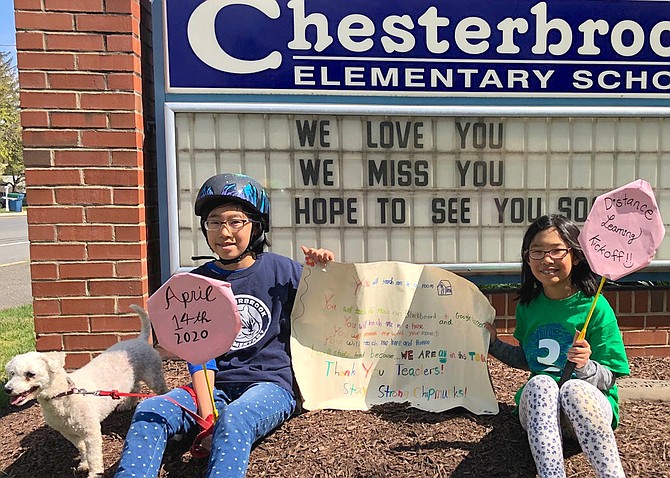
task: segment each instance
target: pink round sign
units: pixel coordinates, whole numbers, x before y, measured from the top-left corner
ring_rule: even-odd
[[[160,345],[173,354],[191,363],[202,364],[228,351],[232,345],[241,328],[241,323],[236,301],[229,283],[189,273],[177,273],[167,281],[148,299],[147,306],[150,318]]]
[[[651,186],[647,181],[640,179],[597,197],[579,236],[579,241],[589,264],[596,273],[611,280],[617,280],[648,265],[659,247],[665,234],[665,230]]]

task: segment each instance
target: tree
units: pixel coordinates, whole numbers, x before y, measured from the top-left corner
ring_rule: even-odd
[[[19,91],[17,74],[15,69],[11,64],[8,52],[0,52],[0,174],[13,177],[9,183],[12,187],[13,192],[16,188],[17,184],[25,178],[25,170],[23,161],[19,101]]]

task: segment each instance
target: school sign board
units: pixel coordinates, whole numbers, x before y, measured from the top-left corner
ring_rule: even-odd
[[[670,210],[670,2],[578,0],[526,1],[401,1],[369,2],[310,0],[163,0],[156,16],[164,21],[164,111],[166,126],[166,178],[170,216],[170,272],[195,266],[190,257],[211,253],[192,213],[197,188],[210,176],[221,172],[240,172],[256,178],[267,189],[271,202],[271,250],[300,260],[300,244],[328,247],[344,262],[395,261],[442,265],[460,272],[513,273],[519,270],[521,240],[528,224],[544,213],[561,213],[583,225],[597,196],[637,179],[645,179],[654,190],[660,211]],[[670,243],[662,243],[649,269],[670,268]]]
[[[166,7],[166,21],[169,70],[168,91],[223,91],[316,94],[330,94],[527,96],[542,95],[666,95],[670,90],[668,59],[670,55],[670,6],[667,2],[582,0],[534,1],[477,0],[466,2],[431,0],[370,2],[317,0],[168,0]]]

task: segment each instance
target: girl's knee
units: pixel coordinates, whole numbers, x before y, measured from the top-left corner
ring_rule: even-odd
[[[567,417],[573,424],[575,420],[586,421],[590,423],[609,426],[612,415],[611,408],[608,401],[600,391],[593,386],[581,380],[568,380],[561,388],[559,397],[561,408]]]
[[[593,401],[593,395],[594,387],[582,380],[576,380],[572,379],[564,383],[559,392],[559,397],[563,407],[576,406]],[[601,393],[599,391],[595,390],[597,393]]]
[[[151,413],[160,414],[160,410],[161,410],[159,397],[150,397],[138,403],[135,409],[135,415]]]
[[[529,380],[524,388],[533,392],[537,392],[544,395],[554,395],[558,393],[558,385],[554,379],[546,375],[536,375]]]

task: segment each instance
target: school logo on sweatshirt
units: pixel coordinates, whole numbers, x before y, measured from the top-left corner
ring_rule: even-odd
[[[268,331],[271,320],[271,315],[269,310],[265,303],[253,296],[247,295],[237,295],[236,298],[239,313],[242,326],[230,350],[236,350],[246,348],[254,345],[262,339]]]

